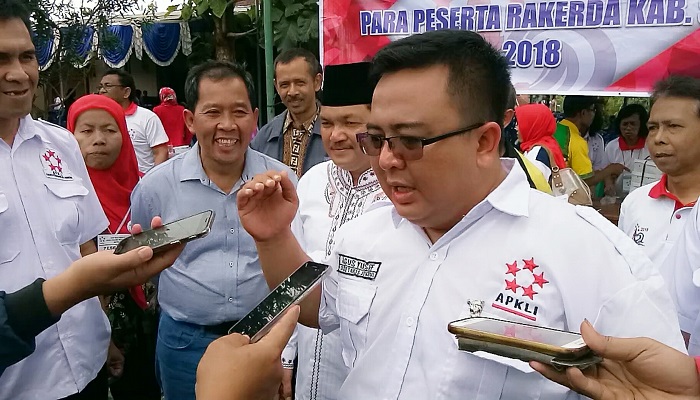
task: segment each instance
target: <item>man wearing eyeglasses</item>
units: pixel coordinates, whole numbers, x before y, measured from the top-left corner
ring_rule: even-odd
[[[150,110],[139,106],[136,102],[136,89],[133,77],[124,71],[117,69],[111,69],[104,74],[99,85],[99,93],[113,99],[123,107],[126,115],[127,125],[137,159],[139,168],[142,173],[146,173],[152,168],[168,159],[168,147],[169,139],[158,116]]]
[[[531,188],[517,163],[499,157],[499,141],[510,88],[509,67],[502,55],[479,35],[468,31],[433,31],[395,41],[378,52],[373,61],[373,74],[377,79],[366,133],[357,136],[391,204],[381,204],[342,226],[336,233],[328,262],[333,270],[320,289],[306,297],[301,305],[300,323],[340,332],[342,359],[350,371],[338,394],[338,399],[567,399],[576,396],[566,388],[544,380],[522,362],[486,354],[459,351],[455,337],[446,330],[449,322],[478,315],[564,330],[577,330],[581,320],[588,319],[605,335],[649,336],[682,350],[683,344],[671,299],[660,276],[634,243],[591,208],[573,206]],[[256,177],[239,191],[237,203],[242,224],[255,239],[265,277],[272,288],[308,259],[288,227],[295,215],[298,199],[286,174],[273,171]],[[580,251],[583,242],[596,251]]]

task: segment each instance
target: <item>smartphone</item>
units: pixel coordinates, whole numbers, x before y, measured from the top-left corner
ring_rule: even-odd
[[[451,322],[448,326],[448,331],[462,338],[504,345],[541,353],[563,359],[574,359],[587,355],[590,351],[580,334],[548,328],[485,317],[474,317]]]
[[[117,246],[114,251],[115,254],[121,254],[143,246],[148,246],[152,248],[155,253],[166,250],[169,246],[180,243],[184,243],[204,237],[210,232],[214,218],[214,211],[209,210],[164,225],[160,227],[142,232],[123,239]]]
[[[252,343],[256,342],[265,335],[288,308],[302,301],[305,296],[315,288],[330,269],[327,265],[315,263],[310,261],[300,267],[272,291],[249,313],[229,329],[229,334],[236,333],[247,335],[251,338]]]

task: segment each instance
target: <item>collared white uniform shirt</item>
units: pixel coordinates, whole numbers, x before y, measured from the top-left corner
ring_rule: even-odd
[[[509,175],[486,199],[477,205],[455,226],[435,243],[431,243],[424,231],[398,215],[392,205],[376,208],[345,224],[336,235],[336,243],[329,261],[334,270],[324,282],[319,321],[323,331],[340,330],[343,359],[350,371],[340,391],[339,399],[562,399],[578,396],[532,372],[527,373],[511,366],[516,365],[526,371],[532,371],[521,362],[496,357],[499,361],[458,350],[456,338],[447,331],[448,323],[469,316],[473,304],[483,301],[483,315],[577,332],[581,322],[587,318],[604,334],[622,336],[649,336],[680,349],[684,348],[672,302],[661,278],[646,257],[633,242],[592,208],[573,206],[530,188],[521,168],[509,160],[504,162]],[[596,251],[585,251],[580,244],[585,243]]]
[[[621,205],[618,227],[638,245],[639,245],[667,280],[669,270],[662,267],[670,250],[682,231],[685,224],[689,217],[692,206],[679,206],[675,200],[663,194],[667,192],[665,188],[665,178],[660,181],[645,185],[629,193]]]
[[[584,139],[587,141],[589,152],[589,157],[592,163],[594,171],[599,171],[603,169],[608,166],[610,162],[607,158],[605,151],[605,145],[603,137],[598,133],[592,135],[587,134]]]
[[[36,121],[28,116],[21,120],[12,148],[0,139],[0,227],[3,233],[0,243],[0,291],[13,292],[31,283],[38,278],[52,278],[64,271],[74,261],[80,258],[80,244],[88,242],[106,229],[108,224],[89,177],[76,140],[68,131],[42,121]],[[0,377],[0,400],[42,400],[63,398],[81,390],[96,377],[106,360],[110,336],[109,323],[97,298],[92,298],[73,307],[64,313],[58,323],[48,328],[36,337],[36,350],[32,355],[7,369]]]
[[[634,167],[634,161],[638,159],[643,160],[648,159],[650,155],[646,147],[639,149],[625,150],[621,150],[619,145],[620,137],[619,137],[609,142],[605,147],[605,153],[607,158],[610,163],[618,163],[623,165],[631,171]]]
[[[358,185],[354,184],[350,172],[342,169],[330,161],[326,161],[311,168],[300,180],[298,185],[299,213],[298,223],[294,227],[295,234],[302,247],[311,258],[318,262],[324,262],[331,254],[337,231],[342,225],[362,214],[375,203],[386,199],[374,172],[370,169],[359,176]],[[348,371],[342,360],[339,332],[335,331],[324,335],[320,329],[312,329],[299,324],[296,333],[296,346],[298,346],[298,365],[295,395],[297,400],[335,399]]]
[[[680,325],[683,331],[691,334],[688,352],[691,356],[700,356],[700,213],[700,209],[697,203],[689,215],[683,230],[679,236],[677,242],[666,259],[665,268],[671,271],[669,285],[677,307]]]

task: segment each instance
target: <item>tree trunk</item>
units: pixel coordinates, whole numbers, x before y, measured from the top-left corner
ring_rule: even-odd
[[[226,28],[224,22],[221,18],[213,17],[214,23],[214,33],[215,55],[217,60],[226,61],[235,61],[235,56],[234,52],[229,44],[227,36]]]

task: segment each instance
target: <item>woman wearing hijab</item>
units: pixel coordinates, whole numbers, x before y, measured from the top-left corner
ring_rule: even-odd
[[[536,164],[548,181],[551,175],[551,168],[556,166],[561,169],[566,168],[566,162],[556,140],[553,136],[556,129],[556,121],[551,111],[546,105],[542,104],[533,103],[517,107],[515,111],[517,122],[518,135],[520,143],[520,148],[529,160]]]
[[[159,90],[159,95],[161,103],[152,110],[160,119],[170,140],[170,144],[174,147],[185,146],[189,146],[192,136],[185,124],[184,117],[184,106],[178,104],[175,91],[172,88],[164,87]]]
[[[128,133],[124,111],[120,105],[108,97],[99,95],[87,95],[77,100],[69,109],[67,127],[76,137],[97,195],[109,222],[108,234],[129,234],[128,225],[130,219],[130,195],[140,177],[136,156]],[[111,384],[111,391],[114,399],[160,399],[160,391],[155,376],[155,315],[147,310],[147,301],[142,287],[138,286],[126,291],[118,293],[110,297],[107,312],[112,328],[112,340],[118,351],[124,354],[125,361],[123,366],[114,363],[114,348],[110,349],[110,371],[115,378],[122,376]]]

